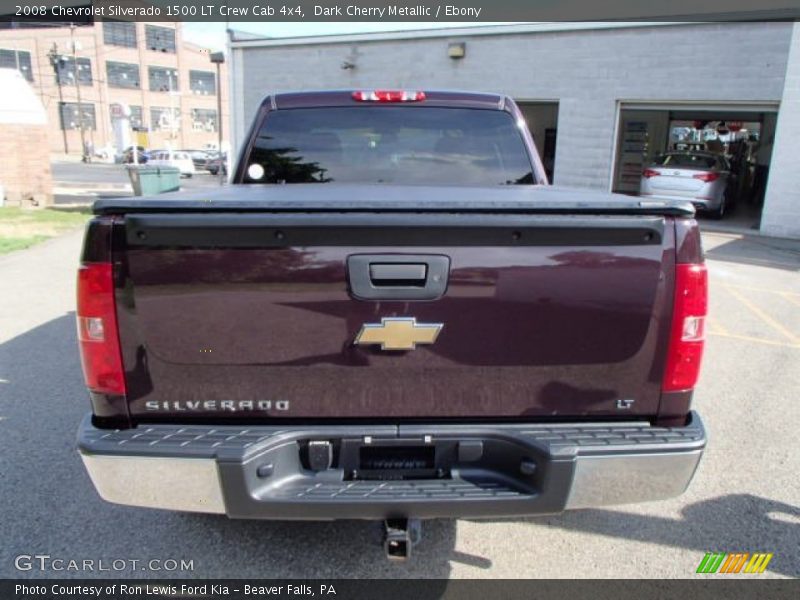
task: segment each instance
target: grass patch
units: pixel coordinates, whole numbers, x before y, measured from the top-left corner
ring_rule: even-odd
[[[24,209],[13,207],[0,207],[0,254],[6,253],[26,248],[47,239],[77,228],[83,226],[92,213],[89,208],[78,210],[40,209]]]
[[[15,237],[11,238],[4,237],[0,238],[0,254],[6,253],[27,248],[48,238],[48,236],[42,235],[34,235],[29,237],[19,238]]]

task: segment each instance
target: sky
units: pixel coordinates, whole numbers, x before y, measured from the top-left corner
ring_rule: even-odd
[[[494,25],[506,23],[477,22],[449,22],[445,23],[413,22],[317,22],[291,23],[261,22],[239,22],[231,23],[231,28],[270,37],[282,38],[315,35],[361,33],[383,31],[392,31],[418,29],[428,29]],[[226,49],[225,22],[185,22],[183,27],[184,39],[214,51]]]

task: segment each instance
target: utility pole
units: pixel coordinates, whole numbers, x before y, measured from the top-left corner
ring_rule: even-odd
[[[59,70],[59,65],[63,63],[63,59],[59,56],[57,43],[53,43],[50,51],[48,54],[51,64],[54,70],[58,91],[59,103],[59,114],[63,140],[64,154],[68,154],[68,143],[66,129],[66,125],[64,121],[64,106],[62,88]]]
[[[85,138],[85,133],[83,117],[80,87],[78,72],[77,52],[76,43],[74,37],[74,32],[76,27],[74,23],[70,23],[70,31],[73,66],[73,77],[76,91],[78,110],[77,108],[81,140],[81,150],[84,162],[91,162],[91,156],[88,156]]]
[[[180,121],[178,120],[176,128],[176,112],[174,98],[175,94],[173,88],[172,81],[173,73],[176,77],[176,84],[177,82],[177,70],[173,71],[170,67],[167,71],[168,77],[168,94],[170,103],[169,110],[169,117],[168,121],[169,125],[169,140],[168,149],[170,153],[170,159],[172,156],[173,146],[177,137],[177,130],[180,126]],[[179,107],[177,112],[181,112]]]
[[[221,95],[222,89],[220,75],[221,64],[224,63],[224,52],[215,52],[210,55],[210,61],[216,65],[216,84],[217,106],[218,151],[220,163],[219,170],[220,186],[225,182],[225,175],[223,167],[224,163],[222,151],[222,141],[223,137],[222,126],[222,102]]]

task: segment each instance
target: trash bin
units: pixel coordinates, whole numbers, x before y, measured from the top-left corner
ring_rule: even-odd
[[[144,165],[127,165],[129,177],[133,190],[134,196],[143,196],[154,195],[167,192],[180,190],[180,169],[173,167],[164,167]]]

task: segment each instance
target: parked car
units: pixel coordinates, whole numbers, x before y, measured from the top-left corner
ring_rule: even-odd
[[[714,218],[721,219],[730,203],[731,175],[729,163],[724,156],[705,152],[669,152],[656,157],[651,165],[643,170],[640,187],[640,195],[657,199],[690,201],[697,209],[708,213]]]
[[[227,155],[223,154],[221,158],[217,153],[217,155],[209,159],[206,165],[206,169],[213,175],[217,175],[221,168],[223,175],[227,176]]]
[[[94,486],[104,500],[135,506],[225,514],[235,519],[384,519],[384,547],[390,558],[405,558],[419,535],[419,519],[516,517],[675,497],[685,491],[703,454],[707,439],[700,417],[690,407],[704,346],[707,280],[695,210],[688,202],[632,202],[628,196],[550,186],[519,108],[509,96],[482,93],[361,90],[280,94],[264,99],[230,186],[140,198],[99,199],[87,229],[78,281],[78,340],[92,411],[81,423],[77,445]]]
[[[178,168],[182,176],[188,177],[192,177],[195,172],[194,164],[189,153],[184,151],[178,151],[162,150],[152,154],[148,163],[153,166],[168,166]]]
[[[137,159],[138,163],[143,164],[147,163],[150,157],[150,153],[142,146],[136,146],[138,154]],[[134,157],[133,155],[134,147],[130,146],[124,150],[122,156],[122,162],[127,164],[134,163]]]
[[[184,150],[189,153],[194,164],[195,170],[205,170],[207,165],[208,161],[213,157],[212,154],[204,150]]]

